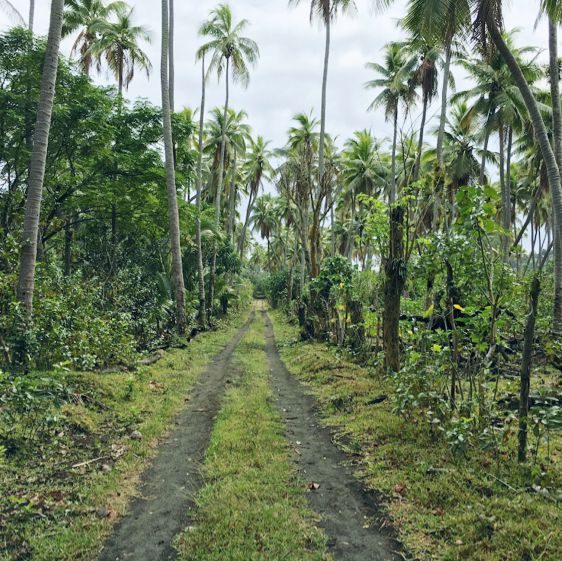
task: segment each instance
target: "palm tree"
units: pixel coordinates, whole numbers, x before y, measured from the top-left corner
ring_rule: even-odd
[[[196,195],[196,239],[197,251],[198,273],[198,295],[199,299],[198,316],[197,316],[200,329],[204,330],[206,327],[206,309],[205,286],[203,257],[201,223],[203,171],[204,124],[206,95],[206,78],[205,55],[201,54],[201,77],[202,85],[198,139],[198,153],[197,172]]]
[[[249,65],[254,65],[259,57],[259,49],[256,43],[251,39],[241,35],[249,25],[249,21],[244,19],[234,25],[231,8],[226,4],[221,4],[211,12],[209,20],[202,25],[199,32],[201,36],[211,39],[198,50],[198,57],[209,53],[211,57],[208,73],[216,72],[219,80],[224,73],[226,94],[225,99],[221,151],[219,164],[218,185],[215,200],[215,211],[216,225],[220,226],[221,208],[221,196],[224,180],[224,167],[226,144],[226,127],[228,112],[230,89],[230,78],[244,86],[248,86],[249,78]],[[207,307],[212,310],[214,297],[217,254],[215,250],[212,261],[210,279],[210,298]]]
[[[72,47],[71,55],[79,54],[80,65],[84,74],[89,75],[93,60],[92,50],[99,37],[99,29],[108,25],[109,18],[114,14],[125,13],[128,4],[122,1],[113,1],[106,5],[103,0],[66,0],[63,29],[63,37],[66,37],[81,29]]]
[[[416,60],[408,56],[403,43],[393,42],[385,46],[385,61],[384,65],[376,63],[367,63],[366,67],[377,73],[380,77],[368,82],[365,87],[371,89],[383,89],[370,106],[370,110],[383,106],[386,118],[393,120],[392,165],[389,198],[390,205],[395,202],[397,193],[396,182],[396,157],[399,111],[399,107],[401,103],[407,108],[416,96],[411,86],[411,79]]]
[[[42,75],[33,146],[29,170],[28,189],[23,226],[18,289],[18,297],[25,309],[27,316],[31,318],[33,310],[33,303],[39,220],[40,214],[51,121],[58,66],[60,42],[63,22],[64,0],[52,0],[48,38]]]
[[[150,34],[144,26],[133,25],[133,16],[134,8],[127,12],[119,11],[115,22],[100,21],[92,30],[99,34],[99,38],[92,46],[92,55],[96,59],[98,72],[101,68],[103,58],[108,67],[115,77],[118,83],[118,90],[121,97],[123,93],[123,88],[127,89],[134,77],[137,68],[144,70],[148,76],[152,67],[149,58],[139,45],[141,41],[150,42]]]
[[[267,243],[267,253],[268,267],[269,271],[272,271],[271,255],[271,236],[278,222],[277,218],[276,209],[274,204],[273,197],[269,194],[265,194],[257,199],[254,207],[251,221],[254,229],[259,231],[262,239],[266,239]]]
[[[185,305],[185,293],[180,233],[179,215],[175,175],[173,141],[172,136],[171,113],[169,89],[169,79],[168,75],[169,67],[168,53],[169,47],[169,9],[168,0],[162,0],[162,43],[161,66],[162,108],[165,156],[169,225],[172,256],[172,271],[175,293],[177,329],[180,334],[184,334],[187,323]]]
[[[408,43],[406,48],[411,51],[420,60],[419,64],[415,70],[412,79],[412,87],[421,87],[422,109],[422,115],[420,127],[418,145],[414,167],[413,182],[418,182],[420,175],[421,162],[423,147],[424,137],[428,108],[434,98],[437,94],[438,86],[438,72],[437,65],[441,56],[440,48],[419,37],[413,37]]]
[[[241,259],[244,251],[247,230],[253,210],[254,204],[261,188],[263,181],[270,179],[273,171],[270,161],[271,153],[268,149],[269,142],[266,142],[262,136],[258,136],[256,140],[250,139],[250,153],[244,165],[244,173],[248,188],[248,203],[246,212],[246,216],[239,240],[238,248]]]
[[[490,54],[485,60],[478,59],[461,60],[460,63],[477,84],[468,90],[459,93],[454,99],[466,99],[475,98],[474,108],[485,118],[484,124],[485,136],[481,175],[481,182],[483,182],[489,136],[492,131],[497,131],[499,140],[499,166],[502,201],[502,225],[506,232],[502,241],[504,258],[508,260],[509,250],[509,237],[507,233],[511,228],[511,165],[513,142],[513,131],[522,129],[527,118],[527,111],[520,90],[513,80],[512,74],[502,56],[497,51]],[[527,63],[524,58],[526,54],[536,54],[536,48],[517,48],[513,46],[512,36],[506,34],[505,39],[524,74],[527,81],[531,84],[542,77],[542,70],[532,61]]]
[[[372,196],[378,196],[386,181],[387,170],[379,156],[377,143],[370,131],[363,130],[355,132],[353,137],[346,142],[342,157],[342,177],[345,188],[344,198],[347,208],[351,211],[348,224],[353,227],[356,222],[357,204],[357,197],[361,194]],[[353,250],[354,235],[348,231],[344,253],[351,261]]]
[[[326,116],[327,86],[331,40],[331,28],[332,22],[336,19],[339,9],[344,13],[356,7],[354,0],[310,0],[311,7],[310,12],[311,21],[316,16],[321,20],[324,25],[326,33],[325,38],[325,46],[323,76],[322,87],[319,150],[318,173],[318,190],[322,189],[322,184],[324,180],[325,166],[325,150]],[[289,4],[299,5],[303,0],[289,0]]]

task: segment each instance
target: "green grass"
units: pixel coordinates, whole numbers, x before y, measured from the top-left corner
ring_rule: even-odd
[[[5,561],[84,561],[97,559],[98,552],[115,519],[124,513],[141,473],[155,453],[158,440],[163,437],[178,412],[184,407],[190,391],[212,358],[221,351],[247,317],[244,313],[220,324],[219,330],[199,335],[186,349],[169,351],[158,363],[131,373],[53,373],[74,396],[58,412],[60,419],[48,439],[41,438],[8,460],[0,468],[0,560]],[[71,466],[81,462],[108,456],[103,460],[76,469]],[[130,438],[132,430],[139,430],[143,438],[137,441]]]
[[[315,525],[315,517],[306,504],[305,484],[297,478],[279,414],[271,403],[272,395],[269,385],[269,369],[264,348],[264,328],[262,320],[259,316],[235,353],[235,384],[227,393],[224,404],[218,417],[206,457],[204,472],[207,483],[197,497],[198,511],[194,526],[186,531],[178,541],[181,561],[319,561],[328,559],[323,535]]]
[[[550,463],[543,462],[542,469],[546,470],[551,499],[529,491],[529,468],[519,467],[515,459],[515,440],[513,435],[499,461],[490,454],[473,449],[466,458],[456,459],[443,441],[432,442],[422,420],[414,419],[407,422],[392,412],[392,387],[381,377],[352,363],[334,349],[318,343],[303,343],[298,341],[298,329],[288,323],[281,313],[271,313],[282,356],[290,371],[309,386],[318,399],[326,423],[336,431],[342,447],[359,459],[360,475],[368,486],[380,492],[385,502],[389,518],[406,548],[414,558],[429,561],[558,561],[562,547],[562,508],[553,500],[561,484],[562,447],[559,439],[553,439]],[[368,404],[386,394],[387,399],[377,404]]]

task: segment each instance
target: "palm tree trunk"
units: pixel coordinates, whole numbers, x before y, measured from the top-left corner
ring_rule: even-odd
[[[396,106],[394,111],[393,130],[392,158],[391,171],[391,187],[389,197],[389,202],[391,205],[395,202],[397,194],[396,181],[396,176],[397,156],[396,152],[397,148],[398,120],[398,106]]]
[[[37,245],[42,198],[50,129],[58,66],[60,41],[63,21],[64,0],[52,0],[49,31],[42,76],[35,131],[29,171],[28,188],[23,226],[19,281],[18,286],[18,298],[23,305],[29,318],[32,316],[35,278],[35,268],[37,256]]]
[[[549,44],[550,60],[551,92],[553,112],[554,146],[555,155],[559,170],[562,170],[562,113],[560,95],[560,73],[558,57],[558,23],[549,18]],[[553,323],[552,329],[553,333],[556,337],[562,337],[562,239],[559,233],[560,229],[557,224],[557,220],[556,213],[553,213],[553,219],[554,229],[553,233],[554,239],[554,300]]]
[[[234,232],[235,214],[236,206],[237,184],[236,180],[237,168],[237,155],[234,149],[233,158],[233,165],[230,189],[229,196],[229,205],[228,228],[228,236],[233,243],[234,239]]]
[[[201,210],[202,204],[201,200],[203,177],[203,170],[202,166],[203,156],[203,135],[205,111],[206,93],[205,57],[203,54],[202,59],[202,88],[200,112],[198,144],[197,179],[196,192],[196,242],[197,248],[198,282],[199,303],[198,314],[198,324],[201,329],[205,329],[206,325],[205,285],[201,231]]]
[[[248,227],[250,222],[251,214],[256,199],[258,186],[255,190],[253,189],[251,190],[246,211],[246,215],[240,238],[238,247],[239,251],[240,258],[242,259],[244,252],[245,241]]]
[[[506,165],[505,188],[503,208],[502,225],[506,232],[504,236],[504,250],[507,260],[509,259],[510,247],[510,236],[512,217],[511,184],[511,166],[513,143],[513,130],[512,126],[508,126],[507,137]]]
[[[222,127],[221,144],[217,190],[215,198],[215,221],[217,230],[217,234],[220,228],[221,206],[221,194],[223,186],[226,149],[226,131],[228,115],[229,99],[229,82],[230,60],[228,57],[226,61],[225,79],[226,85],[226,91],[224,111]],[[215,292],[216,276],[216,262],[218,249],[215,243],[215,248],[213,254],[211,266],[208,309],[209,319],[212,315],[212,311]]]
[[[166,173],[166,178],[170,235],[172,256],[172,274],[175,293],[177,330],[180,334],[184,334],[187,325],[185,303],[185,289],[184,285],[179,216],[174,164],[169,84],[168,72],[169,68],[168,54],[169,44],[169,10],[168,0],[162,0],[162,38],[161,71],[162,104]]]
[[[548,183],[551,191],[553,206],[553,211],[556,218],[557,234],[559,237],[562,232],[562,191],[560,179],[560,174],[554,152],[550,143],[548,133],[537,102],[521,70],[517,61],[510,50],[497,26],[496,22],[492,20],[488,22],[490,35],[499,52],[504,59],[521,93],[530,116],[535,134],[545,164]]]
[[[505,223],[506,219],[506,213],[510,213],[510,209],[506,209],[506,192],[505,169],[505,126],[500,122],[498,127],[499,145],[499,174],[500,178],[501,200],[502,227]],[[501,237],[502,254],[505,262],[508,257],[508,240],[504,233]]]
[[[486,173],[486,162],[489,143],[490,135],[490,130],[485,130],[485,136],[482,157],[481,161],[480,178],[480,185],[484,185]]]
[[[419,138],[418,145],[418,149],[414,168],[413,181],[414,183],[418,181],[420,176],[421,161],[423,146],[425,127],[427,116],[428,101],[429,101],[427,96],[424,96],[423,105],[422,118],[420,128]]]
[[[170,108],[172,115],[175,111],[175,60],[174,56],[175,32],[175,21],[174,0],[168,0],[169,4],[169,44],[168,48],[169,56],[169,86]]]
[[[325,170],[325,145],[326,123],[327,88],[329,64],[331,37],[331,22],[329,17],[324,21],[326,30],[325,41],[325,50],[323,76],[322,88],[321,107],[320,135],[319,142],[319,168],[318,193],[321,193],[324,180]]]
[[[452,58],[452,47],[449,43],[446,48],[446,55],[443,73],[443,80],[442,91],[440,120],[437,145],[437,156],[440,168],[444,168],[444,137],[447,114],[448,98],[448,91],[450,75],[450,70]]]
[[[29,14],[28,27],[29,31],[33,32],[34,28],[35,5],[35,0],[30,0]]]

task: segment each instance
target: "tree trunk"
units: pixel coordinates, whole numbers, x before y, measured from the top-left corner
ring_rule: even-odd
[[[72,272],[72,246],[73,232],[71,224],[66,224],[64,229],[65,233],[64,256],[64,276],[69,277]]]
[[[486,160],[489,142],[490,134],[489,130],[485,130],[485,137],[484,141],[483,152],[481,161],[480,178],[480,185],[483,186],[485,181],[486,171]]]
[[[23,305],[29,318],[32,316],[35,278],[35,267],[37,255],[37,244],[42,197],[50,128],[58,67],[59,50],[63,20],[64,0],[52,0],[49,31],[42,76],[35,131],[29,171],[28,188],[23,226],[19,281],[18,286],[18,298]]]
[[[206,95],[205,58],[203,54],[202,61],[202,88],[200,112],[199,126],[198,145],[197,179],[196,190],[196,238],[197,252],[198,274],[198,293],[199,297],[198,318],[198,324],[201,329],[205,329],[206,325],[205,283],[201,232],[201,213],[202,201],[201,201],[203,177],[203,170],[202,166],[203,158],[203,140],[205,109]]]
[[[34,28],[35,5],[35,0],[30,0],[28,27],[28,28],[30,32],[33,32]]]
[[[162,0],[162,42],[161,65],[162,109],[164,140],[169,223],[172,258],[172,274],[175,293],[177,330],[180,334],[184,334],[187,325],[185,303],[185,293],[180,234],[180,226],[174,165],[172,132],[168,69],[169,69],[168,55],[169,43],[169,11],[168,0]]]
[[[389,195],[389,203],[390,205],[394,204],[397,195],[396,180],[396,155],[397,145],[398,123],[398,107],[397,105],[394,112],[393,127],[393,136],[392,153],[391,176],[391,187]]]
[[[531,283],[530,296],[530,305],[525,328],[524,339],[524,346],[521,371],[520,384],[519,420],[518,447],[518,459],[520,463],[526,461],[527,449],[528,421],[529,404],[530,382],[532,366],[532,356],[534,344],[535,332],[535,326],[538,309],[538,304],[541,287],[539,275],[535,274]]]
[[[560,237],[562,230],[562,190],[560,180],[560,175],[554,152],[550,143],[548,133],[537,102],[516,60],[505,41],[495,22],[492,20],[487,23],[491,37],[498,50],[505,61],[525,102],[541,152],[545,164],[548,183],[551,191],[554,213],[558,231],[557,233]]]
[[[323,74],[322,88],[321,107],[320,133],[319,142],[319,166],[318,170],[319,174],[318,183],[318,193],[320,194],[322,191],[324,181],[325,169],[325,145],[326,123],[327,88],[331,37],[331,22],[329,17],[324,21],[326,33],[325,38],[325,50]]]
[[[169,86],[170,108],[172,115],[175,111],[175,59],[174,55],[175,35],[175,21],[174,0],[168,0],[169,4],[169,44],[168,48],[169,56]]]
[[[558,56],[558,23],[549,18],[549,39],[551,90],[552,104],[553,110],[554,150],[559,172],[562,170],[562,113],[560,95],[560,74]],[[556,216],[553,212],[554,217],[553,221],[554,229],[553,233],[554,239],[554,275],[555,279],[554,288],[554,300],[553,323],[552,329],[553,333],[556,337],[562,337],[562,239],[558,232],[560,231],[556,221]]]
[[[418,145],[418,149],[416,157],[416,161],[414,167],[413,181],[414,183],[418,181],[420,177],[422,152],[423,148],[425,126],[427,117],[428,97],[424,95],[422,117],[420,128],[419,138]]]
[[[505,169],[505,129],[501,121],[498,128],[499,144],[499,172],[500,180],[502,227],[505,223],[506,219],[506,213],[510,214],[510,208],[506,210],[506,192]],[[504,261],[507,261],[509,252],[508,243],[509,238],[506,239],[506,235],[502,233],[501,240],[502,254]]]
[[[513,130],[512,126],[509,126],[507,136],[506,168],[505,189],[505,199],[502,219],[503,221],[503,227],[506,231],[504,238],[506,260],[509,260],[510,248],[510,241],[512,217],[512,180],[511,167],[513,144]]]
[[[452,58],[452,47],[449,43],[446,48],[446,55],[443,73],[443,81],[441,105],[440,123],[439,126],[437,146],[437,156],[440,170],[444,167],[444,138],[447,115],[448,97],[448,91],[450,74],[450,70]]]
[[[405,272],[403,231],[404,225],[404,209],[400,206],[390,209],[390,227],[389,254],[385,264],[384,303],[383,322],[383,339],[386,365],[389,370],[396,372],[400,371],[400,341],[399,337],[400,303],[402,293],[405,282]]]
[[[237,155],[235,150],[234,150],[231,182],[229,196],[229,205],[228,228],[228,236],[231,241],[234,242],[234,234],[235,216],[236,206],[237,184],[236,178],[237,172]]]
[[[246,215],[239,241],[239,246],[238,246],[240,258],[242,259],[244,252],[245,241],[248,227],[250,222],[252,210],[257,196],[257,190],[259,187],[255,189],[252,188],[248,202],[248,205],[246,211]]]
[[[228,57],[226,63],[225,75],[226,91],[224,111],[222,127],[221,142],[221,150],[220,154],[217,190],[215,198],[215,221],[217,232],[220,230],[221,204],[221,196],[224,179],[224,171],[226,148],[226,131],[228,115],[229,99],[229,82],[230,60]],[[209,286],[208,319],[211,320],[215,292],[216,276],[216,265],[218,248],[215,243],[212,259],[209,283]]]

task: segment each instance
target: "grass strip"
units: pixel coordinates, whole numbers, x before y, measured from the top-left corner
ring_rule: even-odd
[[[234,367],[239,374],[228,392],[214,429],[203,472],[207,482],[197,498],[198,510],[193,526],[185,531],[178,540],[181,561],[316,561],[327,560],[325,540],[321,531],[315,525],[315,515],[308,509],[305,484],[298,480],[288,443],[283,434],[284,427],[280,416],[271,403],[272,397],[269,381],[269,368],[265,351],[264,324],[260,315],[256,320],[236,351]]]
[[[247,318],[247,311],[222,322],[216,331],[201,334],[184,349],[172,350],[154,365],[139,368],[135,373],[53,373],[52,377],[71,390],[74,398],[57,410],[58,422],[49,439],[41,436],[24,450],[9,458],[0,468],[0,560],[5,561],[27,560],[40,561],[88,561],[97,559],[100,548],[116,519],[125,512],[129,499],[134,495],[140,475],[154,456],[158,442],[166,433],[176,416],[189,399],[189,393],[214,356],[220,352]],[[44,377],[45,373],[30,375]]]
[[[282,312],[270,312],[281,355],[290,372],[309,386],[318,400],[326,424],[334,429],[344,448],[360,461],[360,475],[368,486],[380,492],[385,499],[390,520],[397,530],[401,540],[414,558],[426,561],[559,561],[562,548],[562,511],[556,501],[529,491],[522,481],[528,476],[515,460],[515,434],[510,443],[513,453],[500,458],[499,463],[488,454],[477,449],[471,450],[465,458],[454,457],[446,443],[431,440],[421,420],[405,421],[393,411],[392,397],[393,388],[385,379],[347,360],[342,353],[322,343],[303,343],[299,339],[297,326],[289,324]],[[553,489],[561,483],[559,440],[549,469]]]

